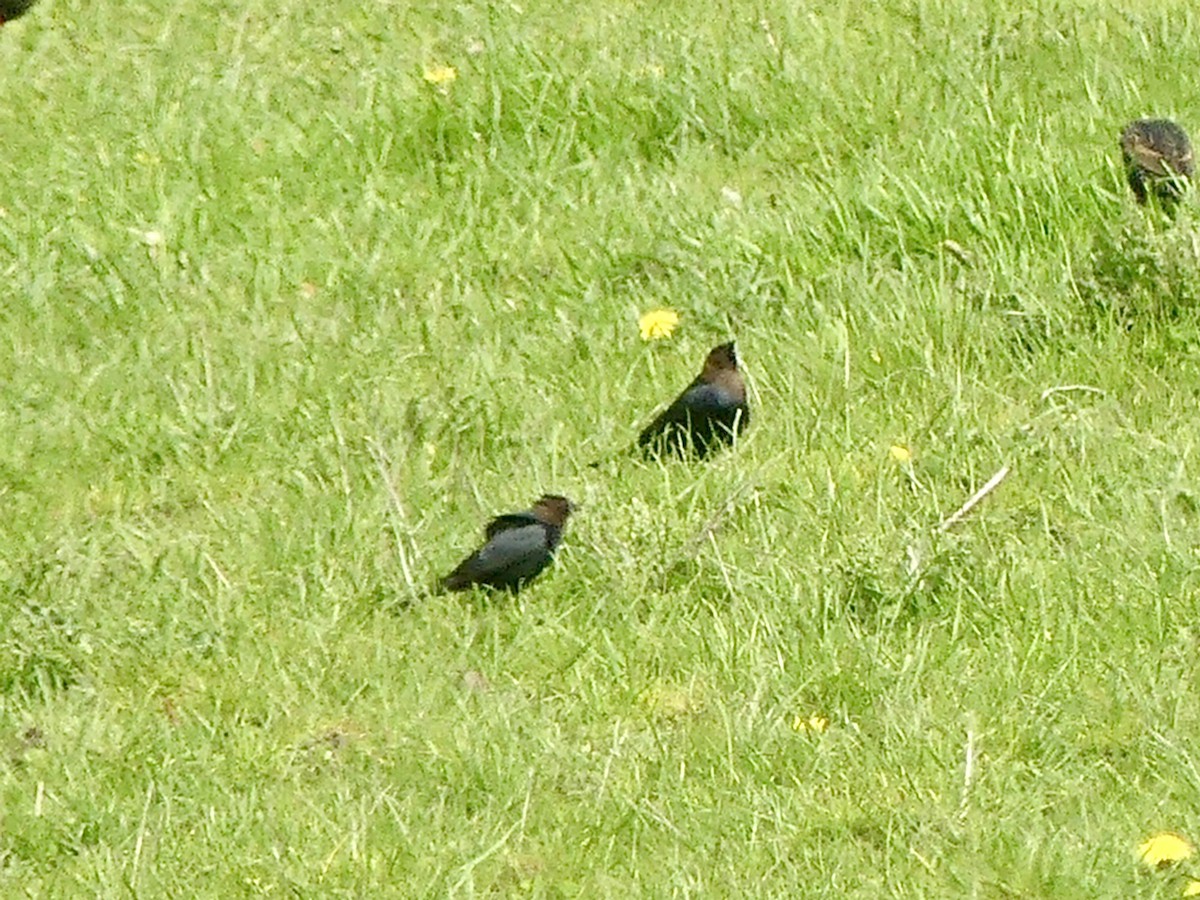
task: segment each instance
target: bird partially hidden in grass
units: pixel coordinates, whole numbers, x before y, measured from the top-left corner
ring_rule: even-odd
[[[497,516],[486,527],[484,545],[469,556],[439,582],[440,589],[451,591],[465,591],[476,585],[516,593],[548,566],[561,539],[566,521],[575,508],[567,497],[545,493],[529,510]]]
[[[0,27],[6,22],[18,18],[27,12],[34,4],[35,0],[0,0]]]
[[[734,342],[729,342],[713,348],[708,354],[701,372],[681,394],[641,432],[636,445],[647,455],[656,456],[669,454],[684,457],[690,455],[703,459],[712,451],[730,443],[749,424],[750,414],[744,382],[738,367],[738,359]]]
[[[1183,197],[1195,170],[1193,148],[1186,132],[1175,122],[1165,119],[1139,119],[1128,124],[1121,133],[1119,141],[1129,185],[1138,203],[1144,206],[1152,195],[1165,212],[1172,213]]]

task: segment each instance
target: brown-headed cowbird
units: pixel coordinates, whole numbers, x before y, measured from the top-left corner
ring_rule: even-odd
[[[486,527],[484,545],[464,560],[449,574],[439,581],[442,590],[461,591],[479,585],[515,593],[548,566],[560,541],[565,524],[574,507],[571,501],[561,495],[545,494],[527,511],[496,516]]]
[[[1174,122],[1166,119],[1139,119],[1128,124],[1121,133],[1119,141],[1127,174],[1127,179],[1138,203],[1144,205],[1151,194],[1156,197],[1164,210],[1171,212],[1183,197],[1194,171],[1194,158],[1192,146],[1186,132]]]
[[[34,5],[35,0],[0,0],[0,27],[6,22],[17,18],[27,12]]]
[[[674,402],[641,432],[637,444],[644,452],[651,455],[670,453],[681,456],[693,454],[702,459],[711,451],[732,442],[734,436],[749,424],[750,414],[743,378],[738,368],[738,360],[733,341],[716,347],[709,352],[701,372]]]

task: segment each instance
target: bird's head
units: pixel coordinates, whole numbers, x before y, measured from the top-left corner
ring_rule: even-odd
[[[738,367],[738,359],[734,341],[715,346],[709,353],[704,364],[704,373],[707,375],[730,370],[736,371]]]
[[[535,517],[541,521],[561,528],[569,516],[575,509],[575,505],[565,496],[554,494],[544,494],[533,506],[532,511]]]

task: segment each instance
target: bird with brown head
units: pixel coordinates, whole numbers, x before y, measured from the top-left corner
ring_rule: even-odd
[[[479,586],[516,593],[550,564],[561,538],[566,521],[574,509],[573,503],[563,495],[544,494],[529,510],[497,516],[485,528],[485,543],[438,583],[442,590],[461,591]]]
[[[750,413],[746,391],[734,342],[729,342],[715,347],[709,352],[700,373],[680,395],[640,433],[637,444],[645,453],[652,456],[668,454],[704,458],[711,452],[730,443],[750,422]]]

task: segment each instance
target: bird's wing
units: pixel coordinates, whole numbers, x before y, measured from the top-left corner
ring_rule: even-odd
[[[1149,144],[1136,138],[1128,149],[1130,163],[1153,175],[1160,175],[1164,176],[1177,174],[1164,154]]]
[[[505,530],[492,537],[469,561],[471,575],[475,578],[487,578],[493,580],[502,576],[520,577],[527,576],[539,569],[548,561],[548,550],[545,527],[541,525],[527,525],[522,527]]]
[[[493,518],[486,527],[485,536],[488,540],[505,531],[539,524],[539,520],[530,512],[520,512],[501,515]]]
[[[526,556],[532,552],[544,550],[546,546],[545,526],[538,523],[517,528],[511,528],[495,535],[479,550],[480,561],[498,564]]]
[[[639,436],[638,445],[643,446],[655,440],[664,430],[673,425],[686,424],[691,410],[690,398],[695,391],[706,386],[698,379],[683,392],[647,426],[643,430]]]
[[[641,432],[638,439],[638,445],[644,446],[656,440],[666,430],[671,426],[687,422],[686,407],[677,400],[670,406],[662,412],[648,425]]]

